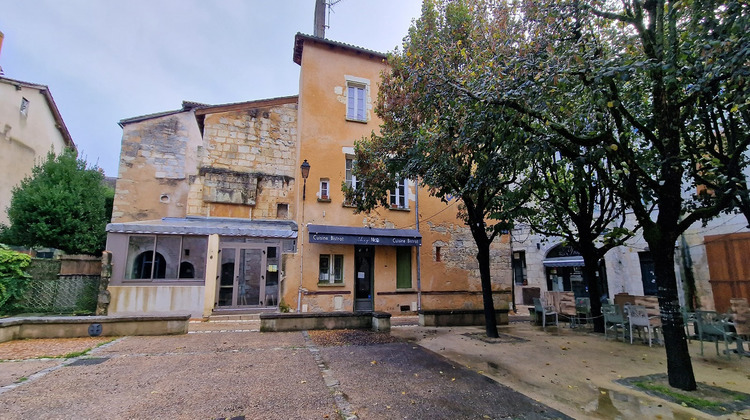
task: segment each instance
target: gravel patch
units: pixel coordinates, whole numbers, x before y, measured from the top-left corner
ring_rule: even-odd
[[[0,361],[5,360],[21,360],[56,357],[61,357],[67,354],[81,352],[98,346],[116,339],[116,337],[86,337],[82,338],[31,339],[16,340],[0,343]]]
[[[0,395],[0,412],[3,418],[89,418],[130,419],[134,418],[209,419],[243,416],[247,418],[281,419],[298,418],[310,419],[336,416],[334,402],[308,349],[284,344],[305,343],[300,333],[265,335],[257,334],[209,334],[198,336],[162,337],[129,337],[97,353],[97,357],[107,356],[108,360],[93,365],[67,366],[50,373],[43,378]],[[264,344],[261,348],[249,348],[254,344]]]
[[[61,359],[48,359],[40,360],[9,361],[0,362],[0,387],[24,381],[33,374],[40,371],[57,365],[61,363]]]
[[[380,345],[324,347],[320,349],[323,358],[340,382],[340,386],[356,415],[364,419],[414,419],[503,418],[534,419],[569,418],[482,375],[455,364],[421,347],[408,343],[393,343]]]
[[[314,343],[319,346],[349,346],[354,345],[358,346],[376,344],[381,344],[399,342],[403,340],[392,336],[386,332],[376,332],[368,330],[345,330],[319,330],[309,331],[309,336]]]

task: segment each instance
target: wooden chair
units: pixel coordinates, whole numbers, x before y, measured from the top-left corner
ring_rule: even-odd
[[[546,329],[546,321],[548,316],[554,316],[555,321],[555,325],[559,328],[558,317],[558,313],[553,306],[548,306],[542,299],[538,298],[533,298],[534,305],[536,314],[541,316],[542,321],[543,329]]]
[[[602,312],[604,320],[605,334],[605,341],[607,338],[607,332],[609,329],[613,329],[615,333],[615,339],[617,339],[618,333],[618,329],[622,328],[622,340],[625,341],[627,321],[619,305],[609,304],[602,304]]]

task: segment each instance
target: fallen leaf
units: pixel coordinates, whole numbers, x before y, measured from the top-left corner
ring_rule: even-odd
[[[305,384],[306,382],[306,380],[301,380],[300,382],[301,384]]]
[[[601,391],[599,392],[603,395],[606,395],[608,393],[605,391]]]
[[[453,378],[452,377],[451,381],[455,381],[457,379]]]
[[[402,391],[401,394],[404,395],[407,393],[404,391]]]
[[[371,365],[373,365],[377,364],[377,361],[371,361]]]
[[[389,405],[386,406],[387,409],[391,409],[391,406]]]

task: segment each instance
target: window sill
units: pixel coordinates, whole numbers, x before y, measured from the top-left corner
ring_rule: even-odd
[[[354,122],[363,124],[367,124],[368,122],[367,120],[353,119],[355,118],[346,117],[346,121],[350,122]]]
[[[349,208],[356,208],[356,205],[349,203],[344,202],[343,204],[342,202],[342,207]]]
[[[342,287],[346,285],[342,282],[331,283],[327,282],[318,282],[317,285],[319,287]]]
[[[318,198],[317,201],[318,202],[326,203],[330,203],[331,201],[331,199]]]
[[[410,208],[404,207],[389,207],[389,210],[395,211],[410,212]]]

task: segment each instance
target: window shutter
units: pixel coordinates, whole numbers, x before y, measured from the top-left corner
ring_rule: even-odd
[[[349,85],[347,95],[347,117],[352,119],[356,118],[355,106],[356,102],[356,88]]]
[[[397,288],[412,288],[411,273],[411,247],[397,247]]]
[[[357,106],[356,104],[357,112],[357,119],[363,121],[365,120],[365,101],[364,88],[356,88],[358,94],[357,99]]]

